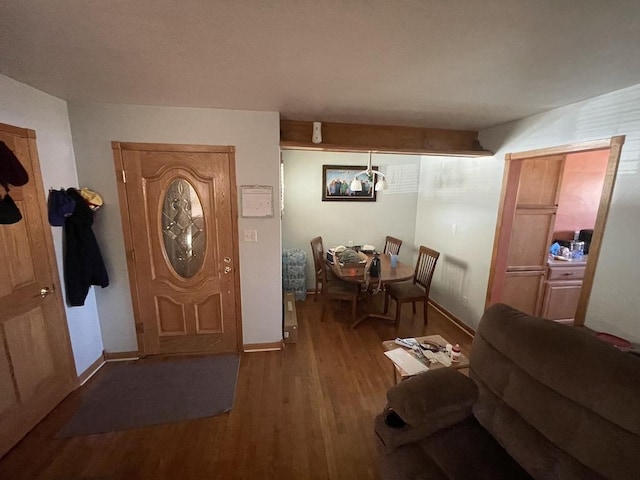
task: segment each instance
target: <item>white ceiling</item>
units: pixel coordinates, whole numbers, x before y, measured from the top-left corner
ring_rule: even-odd
[[[636,0],[136,0],[1,0],[0,5],[0,73],[64,99],[77,101],[277,111],[286,119],[480,129],[640,83],[640,2]]]

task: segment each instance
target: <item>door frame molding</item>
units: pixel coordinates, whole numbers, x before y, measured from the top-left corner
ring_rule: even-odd
[[[620,135],[601,140],[594,140],[513,153],[505,153],[505,166],[494,239],[490,271],[485,304],[485,309],[489,307],[493,294],[493,290],[500,282],[501,271],[498,267],[506,265],[507,248],[510,236],[511,217],[508,212],[513,212],[515,205],[515,197],[521,164],[514,161],[532,158],[601,150],[609,150],[609,157],[592,239],[589,251],[589,258],[586,268],[574,325],[584,325],[587,308],[590,298],[599,257],[603,235],[610,208],[611,199],[616,179],[622,146],[625,141],[625,135]]]
[[[235,146],[220,146],[180,144],[146,143],[112,141],[111,144],[113,152],[120,211],[122,222],[128,273],[133,306],[134,322],[138,347],[137,355],[143,357],[147,355],[145,346],[143,325],[140,314],[139,307],[138,281],[134,261],[133,237],[131,230],[131,220],[126,192],[126,171],[122,154],[123,150],[150,151],[181,152],[228,153],[230,164],[229,172],[230,192],[230,200],[232,223],[232,242],[234,246],[233,253],[234,274],[235,305],[237,338],[236,343],[237,351],[241,353],[243,342],[240,277],[239,278],[240,267],[238,225],[238,209],[235,152]]]

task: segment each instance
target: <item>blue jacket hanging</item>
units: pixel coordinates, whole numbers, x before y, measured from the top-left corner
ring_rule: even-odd
[[[66,192],[74,200],[76,205],[73,214],[65,219],[64,226],[64,274],[66,287],[67,301],[70,306],[83,306],[91,285],[98,285],[104,288],[109,285],[109,280],[98,244],[92,229],[94,213],[76,189],[70,187]]]

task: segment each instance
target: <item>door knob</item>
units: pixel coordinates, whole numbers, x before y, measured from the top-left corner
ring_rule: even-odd
[[[39,294],[34,296],[34,297],[38,297],[39,296],[43,298],[55,292],[55,288],[53,285],[50,287],[45,287],[41,288]]]
[[[224,271],[225,274],[227,274],[233,269],[229,266],[225,266]]]

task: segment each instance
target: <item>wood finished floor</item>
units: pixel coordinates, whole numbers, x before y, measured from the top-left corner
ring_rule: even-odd
[[[423,329],[421,307],[414,316],[409,305],[405,305],[399,327],[380,320],[367,320],[354,329],[349,328],[348,313],[340,313],[340,305],[328,308],[321,322],[321,303],[308,296],[306,302],[297,302],[299,336],[297,344],[287,344],[283,351],[242,353],[234,410],[217,417],[112,433],[56,440],[55,434],[73,414],[81,400],[82,388],[75,391],[65,400],[0,461],[0,480],[44,480],[249,479],[253,480],[274,479],[377,479],[377,459],[379,455],[373,430],[373,418],[384,408],[386,391],[393,383],[392,366],[382,353],[381,341],[399,336],[439,334],[454,343],[460,343],[464,354],[469,354],[471,338],[429,306],[429,326]]]

